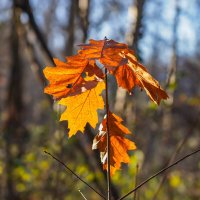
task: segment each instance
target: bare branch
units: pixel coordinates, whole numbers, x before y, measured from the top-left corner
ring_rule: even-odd
[[[65,167],[65,169],[66,169],[71,172],[74,176],[86,185],[91,189],[97,194],[101,197],[106,200],[106,198],[94,188],[85,181],[78,175],[72,170],[63,162],[50,153],[46,151],[43,152],[49,155],[55,160]]]
[[[135,187],[137,187],[138,177],[139,168],[139,164],[137,164],[136,167],[135,181]],[[134,193],[134,198],[132,199],[136,200],[137,199],[136,190]]]
[[[26,12],[29,17],[29,20],[30,24],[32,27],[37,37],[41,44],[41,45],[48,56],[49,60],[53,63],[54,63],[53,61],[53,57],[54,57],[48,47],[45,40],[43,35],[35,20],[35,18],[31,8],[29,0],[22,2],[21,4],[21,2],[16,4],[16,6],[20,7],[24,12]]]
[[[199,152],[200,152],[200,146],[198,149],[183,157],[172,164],[162,169],[153,175],[151,176],[140,184],[135,188],[119,199],[120,200],[124,199],[131,194],[136,191],[141,187],[151,180],[157,176],[161,174],[167,170],[171,168],[179,163],[185,159]]]

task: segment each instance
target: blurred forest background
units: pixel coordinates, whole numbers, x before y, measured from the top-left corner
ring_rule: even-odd
[[[115,199],[134,188],[136,173],[138,183],[166,165],[197,148],[200,144],[200,51],[200,0],[194,0],[125,0],[0,0],[0,142],[0,199],[15,200],[62,200],[83,199],[81,192],[88,199],[100,199],[95,193],[69,173],[61,166],[42,151],[47,150],[61,159],[72,169],[101,192],[106,194],[106,176],[102,169],[98,152],[90,150],[95,131],[87,126],[85,135],[79,133],[68,141],[67,134],[67,123],[59,123],[59,117],[62,109],[48,96],[43,93],[43,89],[47,84],[42,72],[46,65],[53,66],[52,58],[57,57],[65,61],[65,56],[71,55],[77,51],[77,44],[86,42],[90,39],[102,39],[106,36],[107,38],[126,43],[135,51],[141,61],[167,91],[170,97],[158,107],[148,99],[145,93],[136,88],[131,96],[123,90],[116,87],[115,80],[109,77],[111,110],[123,117],[125,125],[134,133],[131,139],[136,142],[138,149],[131,153],[131,163],[125,167],[112,178],[112,191]],[[140,188],[135,199],[186,200],[200,200],[200,155],[198,154],[181,163],[171,170],[147,183],[144,187]],[[132,194],[126,199],[134,199]],[[139,168],[137,173],[137,164]]]

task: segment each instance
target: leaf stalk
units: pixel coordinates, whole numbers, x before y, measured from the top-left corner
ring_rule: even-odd
[[[111,186],[110,169],[110,138],[109,121],[109,109],[108,92],[108,81],[107,70],[105,67],[105,79],[106,95],[106,108],[107,118],[106,122],[107,130],[107,199],[110,200],[111,200]]]

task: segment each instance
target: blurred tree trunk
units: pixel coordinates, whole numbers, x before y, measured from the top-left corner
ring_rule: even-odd
[[[21,10],[18,8],[16,6],[17,1],[15,0],[13,2],[13,10],[11,36],[11,42],[10,46],[11,52],[11,58],[12,62],[10,72],[10,79],[8,87],[7,106],[7,117],[4,128],[5,145],[6,163],[6,173],[7,177],[6,184],[6,199],[11,199],[16,200],[21,199],[15,188],[15,179],[13,176],[13,170],[17,164],[17,159],[19,163],[19,161],[22,156],[24,152],[24,140],[27,134],[27,132],[23,125],[22,117],[23,111],[22,89],[23,71],[20,58],[19,41],[19,31],[20,33],[19,27]]]
[[[166,82],[165,88],[166,88],[169,97],[168,104],[173,106],[174,100],[175,85],[177,85],[177,67],[178,63],[177,56],[177,51],[178,35],[177,31],[179,24],[180,9],[178,0],[176,0],[175,3],[175,12],[173,28],[172,54],[171,61],[169,66],[168,75]],[[163,114],[163,126],[162,124],[163,130],[163,138],[164,142],[168,143],[169,134],[170,136],[170,131],[172,127],[172,121],[173,119],[171,111],[171,107],[167,108],[166,108],[164,113]],[[173,87],[168,87],[171,86]]]
[[[28,0],[25,1],[21,0],[12,0],[15,1],[15,7],[18,8],[22,9],[22,11],[23,11],[27,14],[29,18],[29,22],[37,37],[44,51],[48,58],[51,62],[52,64],[53,62],[53,57],[54,57],[52,53],[49,49],[47,44],[45,38],[40,30],[40,29],[37,24],[33,13],[32,10],[31,6],[30,5],[30,1]]]
[[[79,10],[78,14],[80,19],[80,25],[83,33],[82,42],[85,43],[87,39],[89,27],[89,22],[90,6],[91,0],[79,0]]]
[[[139,41],[141,38],[143,34],[142,32],[143,28],[142,19],[143,21],[144,5],[146,1],[147,0],[135,0],[133,5],[131,9],[130,10],[130,15],[132,19],[132,25],[130,33],[127,34],[127,38],[126,39],[129,46],[132,47],[138,57],[139,55],[139,46],[138,48]],[[116,93],[116,97],[115,106],[114,105],[115,110],[118,114],[122,115],[125,120],[128,120],[133,121],[130,117],[130,116],[134,116],[132,96],[130,100],[130,96],[131,95],[127,94],[127,91],[121,88],[118,88]]]
[[[168,75],[166,82],[166,88],[171,84],[172,84],[176,83],[176,79],[177,63],[177,51],[178,35],[177,31],[179,24],[180,9],[179,5],[178,0],[176,0],[175,3],[175,12],[173,28],[173,34],[172,49],[172,53],[171,62],[169,66]],[[171,91],[170,93],[172,93]]]
[[[143,23],[142,25],[143,19],[144,9],[144,5],[146,1],[147,0],[135,0],[135,6],[137,10],[137,14],[135,26],[135,31],[133,33],[133,39],[131,43],[131,46],[132,48],[135,52],[136,55],[140,60],[141,58],[139,47],[139,40],[142,38],[143,34]]]
[[[75,38],[75,22],[78,10],[78,0],[71,0],[70,11],[68,18],[69,17],[68,27],[67,25],[68,40],[66,46],[65,55],[69,56],[73,55],[74,44]]]
[[[83,34],[82,38],[80,39],[83,44],[86,41],[88,34],[89,21],[90,5],[90,0],[72,0],[70,3],[70,7],[69,20],[68,25],[66,29],[67,30],[68,38],[66,46],[66,51],[65,55],[69,56],[73,55],[74,45],[76,39],[75,37],[77,29],[79,29],[80,28]]]

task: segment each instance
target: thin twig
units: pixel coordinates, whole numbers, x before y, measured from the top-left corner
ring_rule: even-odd
[[[58,162],[66,168],[64,169],[66,169],[71,172],[74,176],[86,185],[91,189],[97,194],[101,197],[106,200],[106,198],[94,188],[85,181],[78,175],[65,164],[63,163],[65,162],[63,162],[54,156],[50,153],[46,151],[43,152],[49,155]]]
[[[199,152],[200,152],[200,146],[198,149],[189,154],[188,154],[175,162],[172,164],[162,169],[153,175],[151,176],[140,184],[135,188],[119,199],[120,200],[124,199],[125,198],[137,190],[151,180],[157,176],[161,174],[172,167],[176,165],[180,162],[189,157]]]
[[[81,189],[78,190],[82,197],[86,200],[88,199],[84,196],[84,194],[79,190]]]
[[[110,141],[109,126],[109,109],[108,94],[108,83],[107,70],[105,67],[105,78],[106,94],[106,107],[107,119],[106,123],[107,129],[107,194],[108,200],[112,199],[111,198],[111,193],[110,189],[111,187],[110,172]]]
[[[139,164],[137,164],[136,167],[135,181],[135,187],[137,187],[137,181],[139,168]],[[136,194],[136,190],[134,193],[134,198],[132,199],[136,200],[137,195]]]

